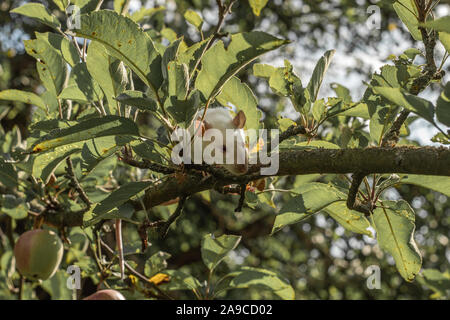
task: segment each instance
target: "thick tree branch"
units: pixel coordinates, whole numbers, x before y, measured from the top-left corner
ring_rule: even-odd
[[[438,148],[430,147],[397,147],[393,148],[337,149],[312,149],[281,152],[279,158],[280,167],[276,176],[309,174],[314,173],[324,174],[329,173],[343,174],[355,172],[376,173],[382,174],[387,173],[420,174],[427,175],[450,176],[450,149],[443,147]],[[147,189],[144,199],[145,208],[153,207],[182,195],[191,195],[201,191],[218,188],[231,184],[241,184],[268,176],[261,176],[259,172],[260,166],[250,166],[248,174],[241,176],[223,176],[219,178],[212,175],[205,178],[200,174],[192,172],[185,173],[182,182],[174,177]]]
[[[383,174],[389,173],[446,176],[450,176],[450,149],[443,147],[405,147],[391,148],[337,149],[314,149],[282,151],[279,156],[280,166],[278,172],[273,176],[297,175],[317,173],[326,174],[345,174],[355,172],[363,172],[367,175],[372,173]],[[199,171],[189,170],[180,177],[180,173],[172,174],[171,178],[167,179],[152,186],[147,190],[143,200],[146,210],[178,197],[187,197],[204,190],[219,189],[231,184],[245,184],[251,181],[267,177],[260,174],[261,165],[254,165],[249,168],[249,173],[241,176],[235,176],[223,173],[217,176],[211,174],[206,177]],[[48,210],[42,213],[46,223],[56,226],[82,226],[85,209],[77,212],[62,212],[58,210]],[[139,203],[135,203],[137,210],[141,209]]]

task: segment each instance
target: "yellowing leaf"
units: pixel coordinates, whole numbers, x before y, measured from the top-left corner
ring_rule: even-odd
[[[158,285],[162,283],[169,282],[170,280],[170,279],[169,275],[163,274],[164,273],[159,273],[149,279],[149,282],[154,283],[152,284]]]

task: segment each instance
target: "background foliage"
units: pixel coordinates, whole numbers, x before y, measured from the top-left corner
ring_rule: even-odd
[[[139,1],[103,1],[101,7],[118,13],[100,11],[81,18],[81,28],[76,30],[78,49],[83,50],[83,37],[88,38],[86,61],[82,61],[70,33],[62,34],[66,29],[65,1],[37,1],[34,10],[14,9],[27,2],[6,0],[0,5],[0,298],[17,299],[21,279],[14,266],[12,247],[18,236],[40,221],[35,215],[43,210],[57,212],[63,207],[69,213],[85,211],[79,183],[93,205],[83,217],[84,228],[44,226],[56,230],[65,241],[64,261],[55,276],[41,283],[25,281],[20,294],[24,299],[70,299],[74,294],[66,288],[67,266],[75,264],[82,269],[82,289],[76,295],[83,298],[104,285],[118,289],[129,299],[155,298],[298,299],[410,299],[447,298],[450,286],[449,263],[450,186],[448,177],[378,176],[382,202],[394,210],[378,208],[372,213],[378,233],[387,237],[375,240],[366,229],[372,220],[336,201],[346,199],[350,178],[333,173],[267,178],[264,193],[256,189],[246,193],[246,204],[241,212],[233,212],[239,201],[239,194],[223,194],[212,189],[187,198],[183,214],[172,226],[164,240],[150,223],[168,219],[178,204],[154,207],[145,212],[139,199],[151,183],[165,175],[154,171],[133,167],[116,157],[127,143],[138,156],[166,166],[162,144],[166,142],[161,104],[173,124],[186,125],[196,109],[215,94],[224,74],[228,75],[216,102],[238,104],[248,115],[247,126],[286,129],[295,123],[313,129],[313,136],[285,140],[283,149],[311,147],[353,148],[379,145],[403,106],[412,113],[401,128],[399,145],[448,144],[449,87],[447,77],[428,80],[423,100],[414,96],[418,79],[426,72],[425,50],[415,24],[410,25],[403,8],[415,9],[411,1],[377,1],[382,17],[379,31],[366,28],[368,1],[266,1],[236,1],[217,38],[229,43],[227,35],[260,30],[277,37],[262,34],[241,38],[235,34],[230,43],[240,50],[249,41],[270,53],[253,62],[259,54],[247,53],[246,66],[236,76],[227,69],[222,73],[217,63],[230,57],[217,44],[202,59],[202,69],[190,87],[172,85],[194,75],[195,60],[187,50],[216,31],[219,9],[215,1],[149,1],[139,10]],[[412,234],[418,249],[409,246],[404,253],[413,268],[403,269],[383,216],[390,214],[398,236],[408,245]],[[114,219],[122,218],[125,259],[135,273],[129,271],[122,281],[115,251]],[[436,66],[444,70],[450,23],[446,20],[434,28],[440,32],[435,54]],[[414,138],[414,122],[427,120],[442,131],[430,141]],[[381,290],[368,290],[365,271],[371,264],[381,267]],[[94,11],[99,1],[75,0],[84,13]],[[407,42],[407,51],[391,52],[385,41]],[[369,55],[378,56],[386,65],[380,70],[373,70]],[[350,83],[332,84],[335,75],[354,80]],[[449,11],[446,0],[435,7],[435,13]],[[361,190],[370,194],[372,175]],[[159,142],[143,142],[134,138],[141,135]],[[349,66],[341,55],[355,55]],[[147,234],[149,247],[144,249],[142,240]],[[298,60],[300,52],[311,60]],[[157,94],[171,99],[158,101]],[[144,27],[143,32],[130,19]],[[38,152],[29,156],[24,151]],[[122,12],[131,18],[119,17]]]

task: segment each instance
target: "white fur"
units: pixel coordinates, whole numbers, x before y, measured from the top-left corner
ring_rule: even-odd
[[[214,152],[216,152],[222,160],[222,166],[230,172],[234,174],[242,174],[247,171],[248,161],[248,150],[245,143],[245,134],[243,129],[237,129],[233,122],[233,118],[231,115],[229,110],[225,108],[209,108],[205,115],[204,122],[206,129],[213,129],[217,129],[221,134],[223,138],[222,144],[220,141],[203,141],[202,150],[206,148],[214,148]],[[234,151],[229,151],[228,149],[222,150],[227,143],[226,129],[233,129]],[[228,153],[231,159],[231,154],[234,154],[234,159],[233,164],[226,164],[225,161]],[[238,165],[237,154],[241,154],[245,163]],[[189,131],[194,135],[195,120]],[[211,137],[207,130],[202,138],[206,138]],[[192,148],[191,153],[192,159],[194,159],[194,148]],[[201,110],[197,119],[201,119],[201,115],[203,114],[203,110]],[[202,135],[199,130],[195,139]]]

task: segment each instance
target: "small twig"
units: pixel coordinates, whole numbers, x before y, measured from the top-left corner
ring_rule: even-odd
[[[125,163],[129,164],[131,166],[136,167],[142,169],[149,169],[153,171],[165,174],[170,174],[176,172],[175,168],[170,168],[166,166],[156,163],[151,162],[148,160],[144,159],[140,161],[133,159],[129,152],[125,151],[124,151],[122,156],[118,158]]]
[[[240,187],[240,197],[238,205],[236,209],[235,208],[235,212],[241,212],[245,201],[246,184],[241,184]]]
[[[123,281],[124,277],[124,255],[123,250],[122,231],[122,224],[121,219],[116,219],[115,222],[115,228],[116,244],[119,255],[119,262],[121,278]]]
[[[299,134],[307,134],[307,131],[305,127],[298,125],[291,125],[290,127],[279,135],[279,141],[280,143],[285,140],[291,137],[295,136]]]
[[[354,173],[352,176],[352,182],[350,187],[349,190],[346,204],[349,209],[361,212],[365,214],[369,214],[370,212],[369,208],[364,204],[360,202],[357,198],[357,194],[359,190],[359,187],[366,175],[365,173]]]
[[[381,143],[381,147],[394,147],[397,143],[399,140],[400,131],[403,124],[406,120],[410,113],[410,111],[405,109],[404,109],[395,120],[390,129],[384,136],[382,139]]]
[[[154,288],[161,295],[167,299],[174,299],[168,295],[168,294],[164,292],[151,282],[149,278],[142,274],[137,271],[126,262],[124,262],[124,265],[130,272],[132,274]],[[101,238],[100,240],[101,245],[109,252],[109,253],[114,255],[115,254],[114,250],[109,247]]]
[[[181,196],[177,207],[175,211],[162,226],[160,232],[160,236],[161,238],[165,238],[168,232],[169,227],[174,223],[181,214],[184,206],[184,204],[187,198],[186,196]]]
[[[73,186],[78,193],[83,202],[86,204],[88,211],[91,207],[91,202],[79,182],[74,172],[73,165],[70,157],[69,156],[66,160],[67,166],[67,172]]]
[[[87,39],[85,38],[83,42],[83,47],[82,54],[83,54],[82,58],[85,63],[86,61],[86,55],[87,43]]]
[[[58,107],[60,119],[63,119],[62,106],[61,99],[57,99],[58,103]]]
[[[20,276],[18,292],[18,300],[23,300],[23,292],[24,280],[25,280],[23,276],[21,274]]]

